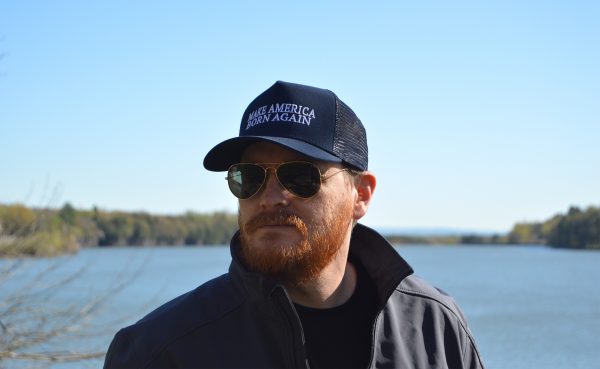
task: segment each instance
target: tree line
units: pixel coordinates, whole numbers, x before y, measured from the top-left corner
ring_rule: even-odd
[[[90,210],[78,210],[66,202],[60,209],[42,208],[29,208],[20,204],[4,205],[0,204],[0,256],[16,256],[23,255],[44,256],[77,251],[81,247],[184,245],[203,245],[228,244],[232,235],[238,228],[236,215],[223,212],[204,214],[189,212],[178,216],[160,215],[153,215],[143,212],[104,211],[95,207]],[[526,222],[516,223],[508,234],[444,236],[422,236],[388,235],[388,240],[393,243],[402,244],[543,244],[555,247],[578,249],[600,249],[600,207],[591,206],[585,209],[571,207],[566,214],[558,214],[542,222]]]
[[[545,244],[554,247],[576,249],[600,249],[600,207],[591,206],[584,209],[572,206],[565,214],[558,214],[542,222],[535,222],[517,223],[508,235],[507,239],[508,243],[518,244],[521,243],[532,243]]]
[[[582,249],[600,249],[600,207],[591,206],[583,210],[577,207],[571,207],[566,214],[558,214],[542,222],[517,222],[507,234],[480,235],[476,234],[433,236],[388,235],[386,239],[395,244],[437,244],[441,245],[464,244],[493,244],[498,245],[541,244],[559,248]]]
[[[0,205],[0,256],[34,255],[41,256],[77,251],[80,247],[135,246],[211,245],[220,244],[228,244],[237,227],[237,216],[229,213],[221,212],[206,214],[191,212],[176,216],[164,215],[153,215],[143,212],[104,211],[95,207],[91,210],[78,210],[66,202],[60,209],[43,209],[29,208],[20,204]]]

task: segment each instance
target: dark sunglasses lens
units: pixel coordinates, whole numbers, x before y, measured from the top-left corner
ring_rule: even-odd
[[[231,166],[228,171],[227,179],[230,190],[237,198],[244,199],[250,198],[252,196],[261,188],[265,178],[265,172],[262,167],[252,164],[241,163]]]
[[[320,179],[320,173],[317,167],[309,163],[293,162],[280,165],[277,171],[277,176],[281,184],[290,192],[297,196],[305,198],[313,196],[319,191],[321,182]]]

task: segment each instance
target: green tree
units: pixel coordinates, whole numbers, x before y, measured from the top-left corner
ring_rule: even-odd
[[[151,221],[150,217],[146,214],[143,213],[133,214],[132,223],[132,230],[127,242],[128,245],[143,245],[151,243],[153,240]]]
[[[566,215],[559,218],[549,235],[548,240],[548,244],[555,247],[561,247],[577,249],[600,249],[600,208],[590,207],[584,211],[576,207],[571,207]]]
[[[542,229],[542,223],[516,223],[511,231],[508,236],[508,242],[514,244],[536,244],[543,243],[544,239]]]
[[[32,231],[35,224],[36,217],[33,211],[32,211],[21,204],[15,204],[3,208],[3,209],[0,213],[0,230],[3,234],[13,236],[22,236]]]
[[[77,213],[73,206],[69,203],[68,202],[63,205],[59,212],[59,216],[66,225],[72,226],[76,224],[77,218]]]

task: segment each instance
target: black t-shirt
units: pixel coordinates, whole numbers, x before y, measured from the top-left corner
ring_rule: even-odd
[[[306,342],[307,354],[311,368],[366,368],[369,363],[372,341],[372,328],[378,306],[377,292],[373,283],[361,264],[351,259],[352,264],[357,268],[357,283],[355,291],[349,300],[342,305],[327,309],[317,309],[294,304],[300,317],[302,324]]]

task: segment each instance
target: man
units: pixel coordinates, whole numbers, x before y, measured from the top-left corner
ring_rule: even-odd
[[[109,348],[105,368],[409,368],[482,368],[481,360],[462,313],[452,299],[412,274],[412,269],[382,236],[357,222],[367,212],[377,180],[368,169],[368,153],[365,129],[353,111],[331,91],[279,81],[256,98],[244,112],[238,137],[227,140],[214,147],[204,158],[204,168],[213,171],[227,171],[227,182],[232,193],[239,198],[239,230],[231,241],[232,261],[229,272],[162,306],[135,324],[118,332]]]

